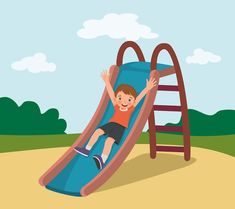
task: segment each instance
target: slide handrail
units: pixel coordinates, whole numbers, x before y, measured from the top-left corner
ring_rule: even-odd
[[[174,67],[176,71],[177,74],[180,70],[181,72],[180,67],[176,54],[173,49],[170,45],[166,43],[162,43],[155,47],[155,48],[152,54],[151,61],[151,70],[157,70],[156,64],[158,60],[158,57],[160,53],[162,50],[166,50],[169,54],[171,58],[171,59],[173,62]]]
[[[142,51],[138,44],[132,41],[127,41],[123,43],[119,49],[117,56],[116,64],[117,66],[121,66],[123,64],[123,60],[124,54],[127,48],[132,48],[135,52],[140,62],[141,61],[145,61],[145,59]]]

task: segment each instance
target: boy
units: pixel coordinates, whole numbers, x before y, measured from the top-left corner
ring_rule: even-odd
[[[150,81],[146,79],[146,86],[138,96],[137,95],[135,89],[127,84],[123,84],[119,86],[115,92],[114,92],[112,87],[110,83],[109,75],[109,71],[104,71],[101,76],[105,83],[106,88],[115,110],[113,115],[108,123],[98,128],[93,134],[85,148],[81,147],[75,147],[74,150],[78,153],[82,155],[87,157],[91,149],[101,135],[107,135],[108,137],[105,142],[103,150],[102,155],[94,155],[93,158],[98,168],[98,169],[102,169],[109,156],[111,149],[114,143],[119,144],[119,143],[126,128],[128,128],[128,124],[131,116],[134,110],[137,105],[146,94],[156,85],[156,81],[150,77]]]

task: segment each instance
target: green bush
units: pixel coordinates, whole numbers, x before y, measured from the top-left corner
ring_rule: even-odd
[[[59,114],[58,110],[53,108],[48,110],[44,113],[41,113],[39,106],[35,102],[29,101],[24,102],[21,106],[18,106],[12,99],[6,97],[0,98],[0,135],[30,135],[53,134],[61,134],[65,133],[66,127],[67,125],[65,119],[59,119]]]
[[[213,115],[207,115],[198,111],[191,109],[189,109],[188,114],[189,112],[189,117],[190,131],[191,135],[198,136],[209,136],[222,135],[226,135],[235,134],[235,110],[222,110],[218,112]],[[181,126],[182,124],[182,117],[179,122],[176,124],[169,123],[165,125],[172,125]]]

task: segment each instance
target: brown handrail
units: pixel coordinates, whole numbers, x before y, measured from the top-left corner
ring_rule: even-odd
[[[117,66],[121,66],[123,63],[123,57],[125,52],[127,48],[131,47],[135,52],[140,62],[141,61],[145,61],[145,59],[142,51],[138,44],[132,41],[126,41],[128,42],[124,42],[119,49],[117,56],[116,64]]]
[[[181,71],[180,68],[178,60],[176,55],[173,49],[170,45],[166,43],[161,43],[163,44],[159,44],[154,50],[151,58],[151,70],[153,70],[157,69],[156,66],[156,65],[158,58],[159,55],[162,50],[166,50],[169,54],[173,62],[174,67],[178,69],[175,70]]]
[[[157,66],[156,65],[158,58],[159,55],[162,50],[166,50],[169,54],[173,62],[173,64],[175,71],[178,83],[178,87],[180,96],[180,100],[182,113],[182,122],[183,126],[182,126],[184,138],[184,156],[185,160],[189,160],[190,158],[190,132],[189,127],[188,110],[186,96],[184,84],[180,66],[175,52],[172,47],[168,44],[167,43],[163,43],[161,44],[160,44],[154,49],[151,60],[151,70],[157,70]],[[150,149],[150,154],[152,158],[156,158],[156,149],[154,148],[155,144],[153,146],[154,140],[156,145],[156,139],[155,130],[156,132],[154,114],[154,109],[152,109],[149,119],[149,125],[150,143],[151,151]]]

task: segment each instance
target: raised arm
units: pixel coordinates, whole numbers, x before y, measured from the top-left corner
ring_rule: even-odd
[[[116,103],[115,93],[114,92],[110,82],[109,71],[103,71],[101,74],[102,79],[104,80],[107,91],[111,100],[113,105],[117,104]]]
[[[146,79],[146,86],[136,98],[134,105],[134,106],[138,106],[137,105],[142,99],[151,89],[157,85],[157,81],[153,78],[148,79],[150,80]]]

